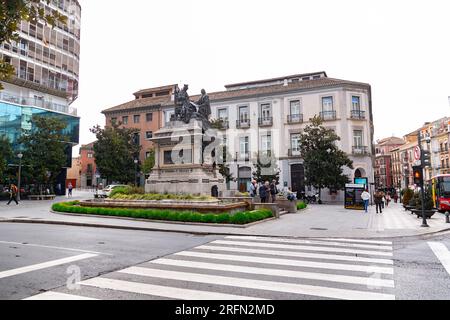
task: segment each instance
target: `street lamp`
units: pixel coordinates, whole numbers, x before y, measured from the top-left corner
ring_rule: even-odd
[[[19,158],[19,162],[18,179],[18,193],[17,198],[19,202],[21,200],[20,196],[21,188],[21,170],[23,154],[21,153],[20,153],[16,156]]]
[[[137,159],[134,160],[135,166],[135,185],[137,188],[137,175],[138,177],[137,171],[137,167],[139,160]]]

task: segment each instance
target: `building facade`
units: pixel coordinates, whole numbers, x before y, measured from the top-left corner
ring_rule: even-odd
[[[399,147],[406,142],[401,138],[393,137],[388,138],[377,141],[377,145],[375,147],[376,151],[375,164],[375,187],[377,188],[388,189],[397,188],[398,184],[394,183],[393,174],[393,159],[392,150]]]
[[[39,3],[40,9],[49,14],[55,10],[67,17],[67,26],[59,23],[53,28],[40,23],[34,24],[22,20],[19,29],[19,40],[0,44],[0,56],[15,67],[15,75],[10,79],[2,83],[4,89],[0,93],[0,134],[8,136],[15,150],[18,150],[17,140],[26,129],[33,129],[33,116],[56,117],[67,123],[67,127],[64,133],[69,137],[70,144],[66,148],[68,163],[62,170],[58,183],[65,184],[67,169],[71,167],[72,153],[72,147],[79,143],[79,124],[80,120],[77,116],[77,112],[70,104],[78,98],[81,8],[77,0],[52,0],[48,5],[46,0]]]
[[[67,175],[66,188],[70,182],[71,183],[73,187],[78,189],[81,188],[81,158],[79,157],[76,157],[72,158],[72,167],[67,171]]]

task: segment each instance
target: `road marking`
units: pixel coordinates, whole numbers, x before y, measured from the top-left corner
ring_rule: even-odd
[[[98,300],[98,299],[80,296],[62,293],[49,291],[45,293],[37,295],[28,298],[22,299],[25,300]]]
[[[392,245],[393,243],[389,241],[368,240],[357,239],[353,239],[337,238],[336,239],[332,238],[317,238],[317,240],[330,241],[348,242],[361,243],[375,244],[388,245]]]
[[[333,270],[358,271],[368,273],[374,273],[393,274],[393,268],[380,267],[374,266],[369,266],[346,264],[327,263],[297,260],[266,258],[251,256],[243,256],[233,255],[215,254],[187,251],[175,253],[174,256],[182,256],[221,260],[246,262],[267,264],[288,266],[292,266]]]
[[[65,258],[46,262],[19,268],[8,270],[0,272],[0,279],[21,274],[30,272],[47,268],[65,264],[81,260],[92,258],[98,256],[97,254],[90,254],[87,253],[79,255]]]
[[[440,261],[446,270],[449,275],[450,275],[450,253],[449,251],[444,244],[436,242],[428,242],[428,244],[436,256]]]
[[[394,288],[394,281],[385,279],[375,279],[368,277],[349,276],[329,274],[296,271],[277,269],[272,269],[264,267],[253,267],[233,265],[198,262],[194,261],[165,259],[159,259],[151,262],[151,264],[155,264],[184,267],[220,271],[237,272],[249,274],[275,276],[326,281],[351,284],[366,285]]]
[[[331,260],[336,260],[356,262],[361,262],[383,264],[393,265],[394,264],[393,260],[389,259],[385,259],[369,258],[352,256],[327,254],[313,253],[301,252],[285,251],[254,249],[236,248],[232,247],[203,245],[195,248],[193,250],[201,249],[202,250],[219,251],[243,253],[250,253],[270,255],[292,257],[297,257],[318,259]]]
[[[375,245],[363,244],[343,243],[335,242],[327,241],[329,242],[310,240],[284,239],[259,237],[249,236],[251,237],[241,236],[227,236],[226,239],[243,240],[265,241],[266,242],[277,242],[295,244],[301,244],[324,245],[329,245],[341,247],[363,248],[368,249],[387,250],[391,251],[393,250],[392,246],[385,246]]]
[[[257,280],[251,279],[229,277],[170,271],[148,268],[132,267],[118,272],[127,274],[158,278],[192,282],[235,287],[290,293],[339,299],[360,300],[395,300],[395,296],[390,294],[386,294],[363,291],[350,290],[316,286],[295,284],[279,282]]]
[[[215,292],[186,289],[180,288],[155,285],[133,282],[112,279],[104,278],[94,278],[78,283],[82,285],[105,289],[128,292],[167,298],[187,300],[264,300],[266,299]]]
[[[212,242],[212,244],[234,245],[238,246],[255,247],[271,248],[286,249],[290,249],[312,251],[330,252],[341,253],[362,254],[368,255],[372,255],[385,256],[391,257],[394,255],[390,252],[371,251],[363,250],[351,249],[328,247],[320,247],[301,245],[296,245],[260,243],[240,241],[231,241],[217,240]]]
[[[38,247],[43,248],[54,249],[70,251],[77,252],[90,253],[100,255],[108,255],[112,256],[112,254],[108,254],[99,252],[83,250],[79,249],[68,248],[62,247],[53,246],[49,246],[34,244],[22,243],[14,242],[0,241],[0,244],[17,245],[23,246]]]

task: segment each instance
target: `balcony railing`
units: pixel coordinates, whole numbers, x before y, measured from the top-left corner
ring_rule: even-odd
[[[228,130],[229,128],[229,121],[227,120],[220,119],[220,122],[219,120],[217,128],[220,130]]]
[[[301,153],[300,150],[290,149],[288,151],[288,156],[291,157],[301,157]]]
[[[320,113],[320,118],[325,121],[329,121],[336,120],[337,116],[336,115],[336,111],[323,111],[321,112]]]
[[[273,117],[260,117],[258,122],[259,124],[259,126],[272,126],[273,124]]]
[[[352,151],[352,153],[353,155],[364,156],[369,154],[369,148],[366,146],[353,146]]]
[[[3,101],[25,106],[37,107],[49,110],[77,116],[77,109],[68,106],[55,103],[41,99],[24,97],[15,96],[6,92],[0,92],[0,100]]]
[[[250,119],[240,119],[242,120],[237,120],[236,123],[236,128],[241,129],[245,129],[250,128],[251,124]]]
[[[365,111],[357,110],[352,110],[351,113],[351,119],[360,120],[365,120],[366,118],[366,113]]]
[[[236,156],[236,160],[239,161],[246,161],[246,162],[250,161],[250,153],[248,152],[244,152],[238,153],[237,151]]]
[[[288,124],[303,123],[303,114],[291,114],[293,115],[288,115],[287,120]]]

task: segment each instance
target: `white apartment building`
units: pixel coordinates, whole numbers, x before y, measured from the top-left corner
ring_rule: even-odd
[[[371,98],[371,88],[369,84],[330,78],[323,72],[318,72],[236,84],[225,86],[226,91],[209,93],[213,119],[220,119],[226,124],[222,131],[227,148],[232,157],[228,164],[235,181],[230,183],[229,189],[246,191],[255,170],[258,154],[268,154],[273,156],[280,171],[280,184],[282,188],[290,187],[295,191],[314,191],[304,185],[304,170],[303,161],[299,149],[299,134],[315,115],[322,117],[325,126],[334,130],[342,138],[338,145],[354,161],[354,169],[345,171],[351,181],[356,177],[367,177],[370,184],[374,182],[374,150],[373,135],[374,131]],[[324,200],[341,201],[344,197],[344,191],[324,190],[322,194]],[[173,110],[166,107],[162,120],[167,122]]]

